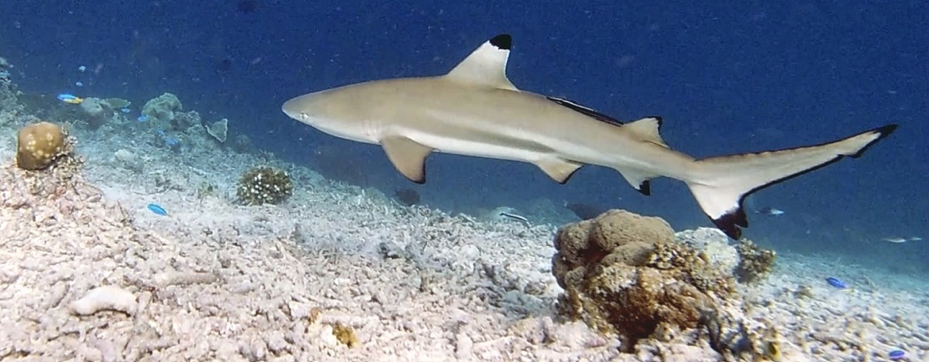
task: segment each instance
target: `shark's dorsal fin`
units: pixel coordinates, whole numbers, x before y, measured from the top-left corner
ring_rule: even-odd
[[[666,148],[668,147],[662,139],[659,133],[662,121],[661,117],[654,116],[640,119],[630,123],[625,124],[620,128],[639,137],[641,140],[653,143]]]
[[[421,184],[425,182],[425,162],[426,158],[434,149],[416,142],[407,137],[397,136],[386,136],[379,141],[389,159],[398,171],[411,181]]]
[[[448,73],[445,77],[452,80],[477,85],[516,91],[519,90],[506,78],[506,66],[513,40],[509,34],[500,34],[485,42]]]

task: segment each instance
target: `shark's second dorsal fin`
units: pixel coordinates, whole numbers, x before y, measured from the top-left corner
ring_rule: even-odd
[[[654,116],[640,119],[633,122],[622,125],[621,129],[637,136],[643,141],[647,141],[666,148],[668,147],[662,139],[659,132],[662,121],[661,117]]]
[[[500,34],[485,42],[448,73],[446,77],[453,80],[472,84],[516,91],[519,90],[506,78],[506,66],[513,40],[509,34]]]

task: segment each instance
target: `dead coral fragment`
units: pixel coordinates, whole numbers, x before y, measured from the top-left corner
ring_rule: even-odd
[[[16,156],[17,166],[22,169],[31,170],[42,170],[47,168],[60,158],[71,153],[71,143],[66,134],[60,126],[49,122],[40,122],[27,125],[19,130],[17,138],[17,149]]]
[[[559,311],[574,319],[580,319],[593,328],[605,333],[619,335],[624,351],[633,351],[638,340],[651,337],[658,331],[684,330],[697,327],[705,311],[719,308],[714,298],[727,296],[733,288],[728,277],[708,263],[703,254],[673,241],[673,232],[668,224],[660,218],[644,217],[624,211],[612,210],[596,218],[565,226],[558,233],[554,242],[557,252],[553,258],[553,275],[566,292],[559,301]]]
[[[283,201],[291,195],[293,186],[291,179],[284,171],[268,166],[259,166],[247,171],[240,179],[237,189],[237,197],[239,201],[247,205],[277,204]]]
[[[82,298],[71,303],[69,307],[72,313],[78,315],[83,316],[90,315],[105,310],[109,310],[122,312],[131,315],[135,314],[138,307],[135,295],[126,290],[116,286],[101,286],[90,291]]]
[[[346,345],[347,347],[352,348],[359,345],[360,341],[356,335],[354,330],[351,326],[345,325],[341,323],[337,323],[331,327],[333,327],[332,332],[338,341]]]
[[[773,267],[776,256],[776,254],[773,250],[769,250],[758,248],[751,240],[743,240],[736,248],[740,258],[740,262],[736,268],[735,272],[739,282],[748,283],[759,281],[769,274]]]

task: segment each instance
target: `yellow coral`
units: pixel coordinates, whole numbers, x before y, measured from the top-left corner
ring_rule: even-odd
[[[353,328],[350,326],[345,325],[341,323],[336,323],[333,327],[332,332],[339,342],[344,343],[347,347],[352,348],[359,344],[359,340],[356,335]]]
[[[24,126],[19,130],[17,138],[17,149],[16,156],[17,166],[23,169],[30,170],[41,170],[49,167],[60,157],[69,154],[71,150],[70,144],[65,133],[60,126],[49,122],[40,122]]]

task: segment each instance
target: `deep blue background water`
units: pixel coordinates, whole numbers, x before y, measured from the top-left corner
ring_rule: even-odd
[[[678,228],[710,225],[682,183],[656,179],[651,197],[638,196],[613,170],[587,166],[565,186],[554,183],[532,165],[441,155],[431,156],[428,165],[429,184],[413,186],[392,170],[379,148],[340,141],[292,121],[280,112],[280,104],[290,97],[329,87],[371,79],[444,73],[490,36],[507,31],[514,36],[514,50],[510,58],[509,77],[521,89],[570,98],[626,121],[653,114],[664,116],[663,138],[674,148],[698,156],[783,148],[828,141],[891,122],[902,124],[899,131],[857,160],[847,160],[756,194],[755,203],[788,211],[780,218],[754,217],[746,235],[782,248],[867,254],[885,252],[882,262],[929,268],[929,34],[929,6],[926,1],[758,1],[694,4],[689,2],[539,1],[485,3],[418,1],[378,5],[372,2],[257,0],[255,12],[237,12],[237,1],[63,1],[8,0],[0,13],[0,54],[16,65],[16,80],[26,92],[57,93],[70,90],[81,96],[126,97],[139,104],[166,91],[177,94],[187,109],[197,109],[210,122],[227,116],[233,134],[247,134],[261,147],[293,162],[309,164],[321,146],[365,168],[370,185],[389,192],[399,187],[416,187],[429,205],[462,211],[506,205],[527,209],[531,200],[545,198],[587,202],[663,216]],[[895,245],[878,242],[882,236],[923,236],[927,242]]]

